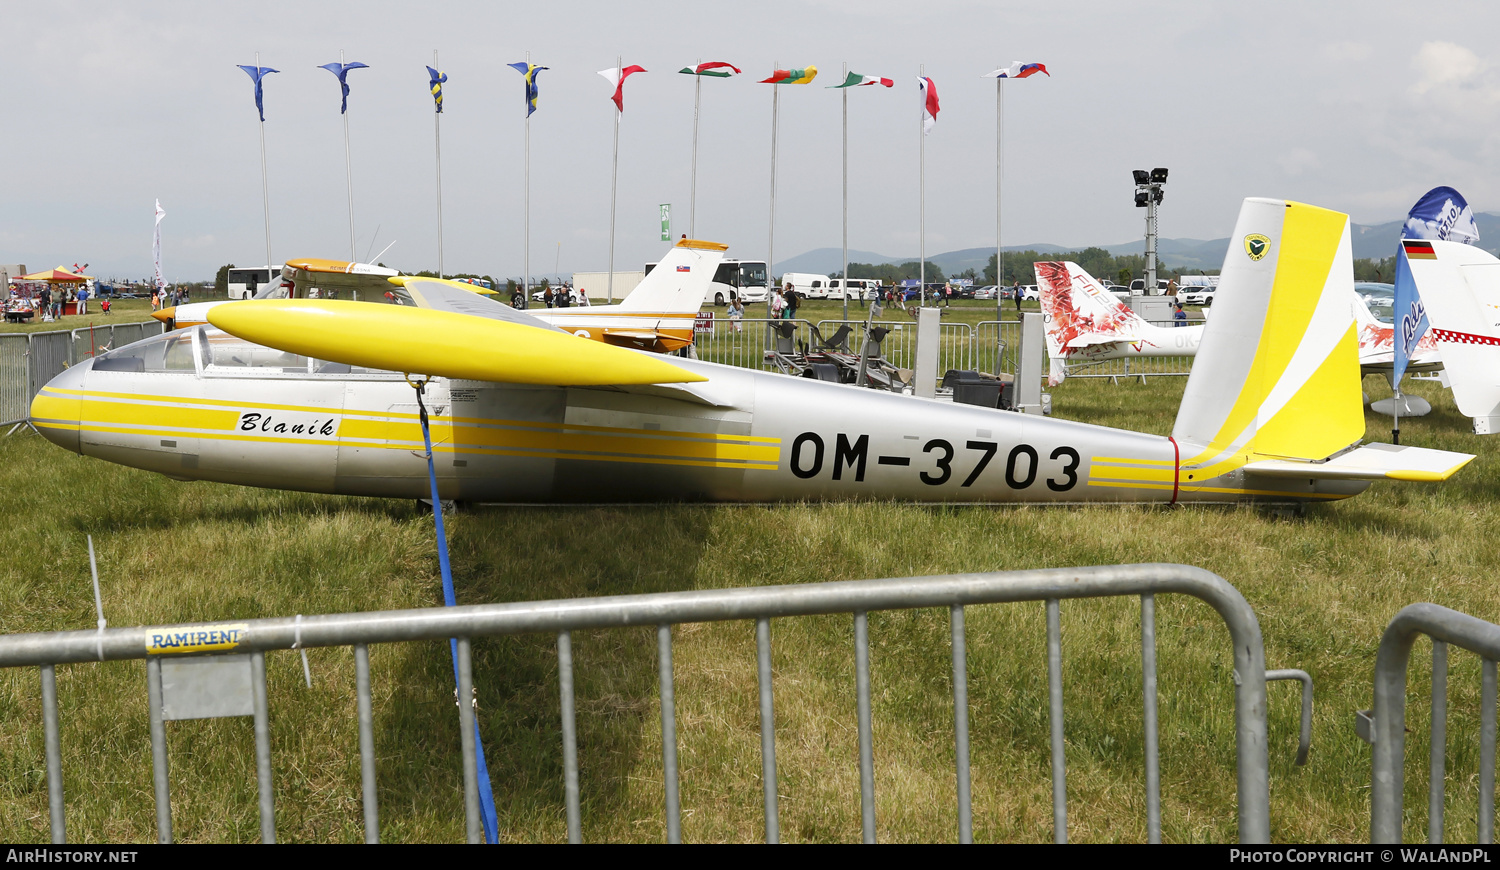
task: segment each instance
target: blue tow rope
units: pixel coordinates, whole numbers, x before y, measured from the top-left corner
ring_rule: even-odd
[[[437,544],[445,606],[456,607],[456,597],[452,578],[441,503],[436,479],[428,416],[423,397],[426,380],[413,384],[416,390],[419,409],[419,415],[426,451]],[[492,788],[480,734],[476,709],[473,720],[481,817],[487,844],[498,843],[498,823]],[[459,681],[457,658],[456,639],[450,638],[450,651],[454,672],[456,695]],[[469,699],[458,698],[459,703],[473,702]]]

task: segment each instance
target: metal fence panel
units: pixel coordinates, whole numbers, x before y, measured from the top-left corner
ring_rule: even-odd
[[[63,331],[35,333],[29,334],[28,398],[37,394],[44,385],[69,366],[72,340],[69,332]]]
[[[0,334],[0,425],[8,426],[27,419],[31,394],[28,390],[27,372],[29,343],[27,334],[16,333],[12,334]]]
[[[1239,841],[1269,843],[1269,795],[1266,719],[1266,674],[1262,638],[1256,616],[1244,598],[1223,578],[1190,566],[1157,564],[970,574],[663,593],[564,600],[252,620],[232,624],[100,629],[0,637],[0,667],[38,666],[42,669],[44,725],[48,733],[48,788],[55,841],[64,837],[57,692],[48,690],[56,663],[146,658],[159,830],[164,842],[172,837],[160,683],[161,652],[201,652],[194,644],[215,644],[221,652],[250,653],[255,661],[257,762],[263,841],[275,840],[263,657],[265,651],[353,645],[362,664],[357,681],[361,727],[362,778],[367,824],[375,824],[372,742],[364,739],[369,704],[368,643],[457,640],[459,698],[470,698],[470,638],[545,632],[558,640],[569,840],[578,842],[577,753],[570,636],[575,630],[656,625],[668,837],[680,836],[670,627],[680,623],[741,620],[756,621],[764,780],[774,789],[774,718],[771,704],[770,619],[846,613],[854,618],[863,838],[874,842],[875,819],[867,613],[874,610],[944,607],[951,613],[959,838],[967,842],[972,828],[967,763],[967,675],[963,615],[965,605],[1044,601],[1047,608],[1056,840],[1066,841],[1066,799],[1058,609],[1062,599],[1141,596],[1147,744],[1156,744],[1154,597],[1163,594],[1187,594],[1203,600],[1219,613],[1231,635],[1234,665]],[[458,704],[469,840],[478,839],[478,804],[474,773],[477,755],[471,705]],[[1147,758],[1147,805],[1159,807],[1155,752]],[[775,794],[766,792],[767,839],[777,839]],[[1151,840],[1159,840],[1159,826],[1153,817]]]
[[[1360,735],[1373,743],[1370,843],[1402,843],[1403,790],[1404,786],[1406,681],[1410,651],[1419,635],[1426,635],[1433,640],[1432,727],[1429,768],[1429,843],[1443,843],[1443,810],[1445,781],[1447,646],[1457,646],[1479,655],[1483,659],[1477,840],[1483,844],[1493,843],[1496,725],[1496,661],[1500,659],[1500,626],[1435,604],[1422,603],[1405,606],[1388,624],[1378,648],[1374,676],[1374,710],[1358,714],[1370,729]],[[1361,729],[1361,718],[1355,719],[1357,732]]]

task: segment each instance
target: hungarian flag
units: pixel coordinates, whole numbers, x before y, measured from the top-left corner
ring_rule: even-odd
[[[923,130],[924,134],[928,133],[934,125],[940,108],[938,95],[934,83],[930,77],[919,77],[919,86],[923,99]]]
[[[768,78],[760,81],[760,83],[783,84],[806,84],[812,82],[818,72],[816,66],[810,65],[805,68],[782,70],[777,70]]]
[[[626,78],[635,73],[647,71],[639,65],[630,65],[622,69],[616,68],[611,68],[598,73],[613,85],[615,89],[612,98],[619,112],[623,113],[623,86]]]
[[[1012,63],[1009,67],[997,69],[985,77],[1004,78],[1025,78],[1040,73],[1051,77],[1044,65],[1039,63],[1023,63],[1018,61]]]
[[[865,75],[849,72],[843,83],[828,87],[831,89],[836,88],[844,88],[856,86],[877,85],[892,88],[895,82],[889,78]]]
[[[718,77],[728,77],[732,75],[741,73],[740,69],[726,62],[699,63],[696,67],[686,67],[678,71],[682,74]]]

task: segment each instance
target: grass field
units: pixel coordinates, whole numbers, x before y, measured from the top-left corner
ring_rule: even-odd
[[[1435,404],[1432,416],[1403,422],[1403,442],[1481,454],[1448,484],[1379,484],[1360,497],[1293,517],[1251,508],[934,508],[872,503],[738,507],[496,508],[455,515],[449,525],[459,601],[469,603],[1024,568],[1160,561],[1201,565],[1236,584],[1260,616],[1269,667],[1303,667],[1318,683],[1311,762],[1295,768],[1298,700],[1290,683],[1269,688],[1273,838],[1277,841],[1358,841],[1368,839],[1369,748],[1352,733],[1353,712],[1370,706],[1373,655],[1383,626],[1406,603],[1431,600],[1490,620],[1500,619],[1494,572],[1500,475],[1492,444],[1471,435],[1447,394],[1423,382],[1409,388]],[[0,632],[90,628],[94,625],[84,534],[98,546],[106,617],[116,626],[437,605],[441,600],[430,521],[411,504],[181,483],[64,452],[29,434],[4,439],[0,491],[10,551],[0,566]],[[1138,601],[1067,602],[1062,605],[1071,838],[1080,841],[1144,840]],[[1039,604],[971,607],[968,617],[976,840],[1051,840],[1043,606]],[[956,831],[947,612],[922,610],[871,615],[876,782],[881,840],[953,840]],[[851,620],[826,616],[773,622],[783,839],[857,842],[860,832]],[[687,841],[757,840],[762,824],[753,625],[686,625],[674,631],[684,836]],[[1225,629],[1207,606],[1169,596],[1158,601],[1163,832],[1169,842],[1235,839],[1232,668]],[[585,839],[659,841],[664,835],[653,630],[581,632],[575,641]],[[389,841],[461,841],[463,823],[457,731],[446,643],[372,649],[383,836]],[[312,650],[313,689],[305,688],[295,653],[267,655],[279,830],[285,841],[358,841],[362,835],[352,653]],[[70,839],[150,842],[155,834],[143,665],[134,661],[58,668]],[[475,668],[483,730],[505,840],[558,841],[565,837],[554,639],[540,636],[475,642]],[[176,835],[186,841],[253,841],[258,835],[251,722],[247,718],[169,724]],[[0,674],[0,840],[45,842],[47,816],[38,674],[31,669]],[[1053,392],[1058,416],[1162,433],[1169,431],[1185,379],[1157,379],[1148,385],[1071,380]],[[1471,840],[1476,809],[1479,665],[1471,655],[1454,652],[1450,680],[1449,839]],[[1408,719],[1408,840],[1425,833],[1427,644],[1415,654]],[[1370,438],[1386,441],[1388,420],[1369,417]],[[1364,386],[1377,397],[1388,390],[1373,377]]]

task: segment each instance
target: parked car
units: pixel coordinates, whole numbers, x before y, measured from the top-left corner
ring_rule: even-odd
[[[995,300],[997,297],[997,288],[994,284],[980,287],[974,289],[972,298],[976,300]]]
[[[1217,287],[1206,287],[1196,286],[1187,288],[1179,288],[1178,297],[1180,304],[1207,307],[1213,304]]]

